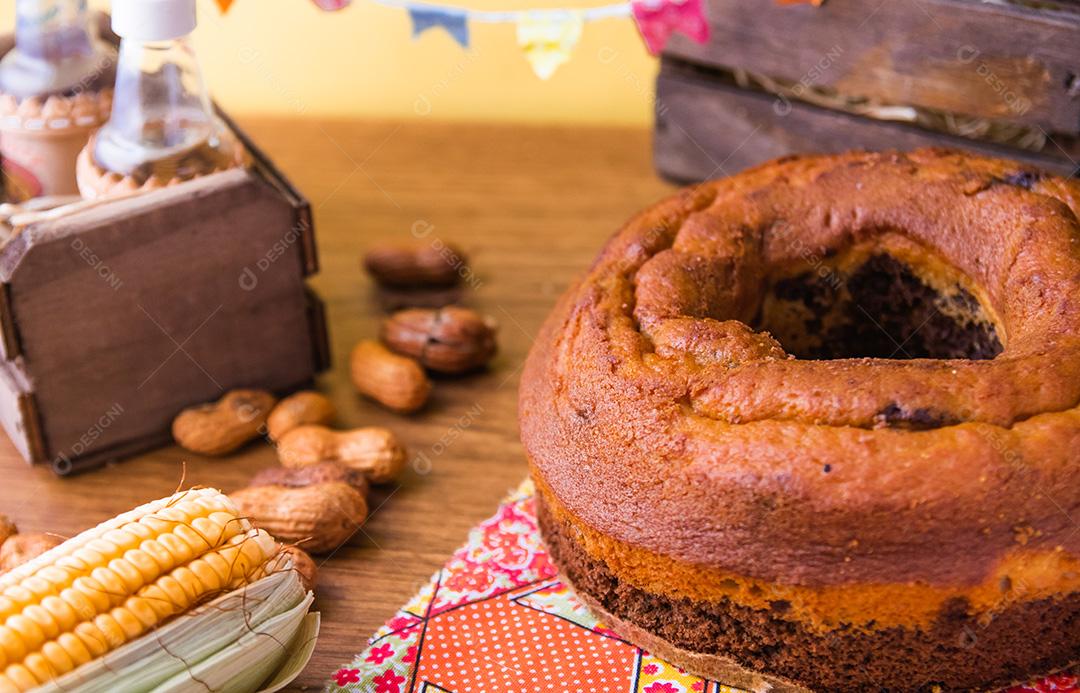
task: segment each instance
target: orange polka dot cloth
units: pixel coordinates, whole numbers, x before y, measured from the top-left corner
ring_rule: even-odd
[[[425,587],[370,639],[367,649],[347,665],[334,672],[326,690],[371,693],[552,693],[744,693],[721,683],[692,676],[621,639],[597,620],[559,579],[541,541],[534,512],[532,483],[526,481],[502,503],[496,514],[473,529],[467,541]],[[1058,675],[1007,693],[1080,693],[1080,679],[1074,675]]]

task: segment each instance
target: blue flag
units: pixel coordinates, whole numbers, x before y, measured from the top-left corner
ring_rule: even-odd
[[[465,14],[454,9],[429,6],[412,6],[407,9],[413,24],[413,37],[415,38],[427,30],[436,27],[443,27],[464,49],[469,47],[469,33]]]

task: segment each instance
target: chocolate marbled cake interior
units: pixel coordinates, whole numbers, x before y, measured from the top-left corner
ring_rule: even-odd
[[[941,292],[920,278],[912,268],[884,252],[871,256],[848,272],[826,262],[793,276],[776,281],[766,293],[761,314],[753,325],[772,334],[789,353],[804,359],[878,358],[895,359],[992,359],[1003,350],[995,327],[976,298],[959,284],[951,284],[948,294]]]

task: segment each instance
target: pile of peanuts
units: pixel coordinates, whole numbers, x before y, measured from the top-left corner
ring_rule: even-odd
[[[396,306],[430,303],[440,304],[408,307],[394,312],[381,323],[380,340],[363,340],[353,349],[350,359],[350,374],[353,383],[360,393],[399,413],[412,413],[423,407],[433,389],[427,371],[448,375],[457,375],[484,368],[496,353],[496,323],[468,308],[442,303],[457,298],[456,288],[462,276],[472,276],[465,255],[453,245],[432,242],[386,245],[371,249],[365,257],[364,266],[384,294],[391,290]]]
[[[407,464],[407,451],[390,429],[374,426],[339,431],[329,427],[337,413],[332,401],[316,391],[300,391],[278,401],[273,394],[256,388],[230,391],[217,401],[185,409],[173,420],[173,437],[182,448],[206,456],[223,456],[264,435],[275,448],[280,466],[261,471],[244,488],[229,494],[241,512],[281,542],[309,587],[315,583],[316,564],[307,553],[324,554],[336,550],[360,528],[368,516],[367,496],[371,485],[397,481]],[[419,410],[427,401],[433,386],[427,372],[455,375],[484,368],[496,353],[495,323],[467,308],[451,305],[400,308],[383,320],[379,340],[362,340],[350,353],[349,375],[358,392],[392,411],[405,414]],[[400,305],[409,305],[411,293],[430,298],[432,288],[453,286],[463,274],[464,256],[455,249],[433,254],[431,245],[374,248],[365,259],[365,267],[382,287],[395,287]]]
[[[367,494],[371,485],[396,481],[406,465],[406,450],[391,430],[372,426],[340,431],[329,427],[337,412],[329,398],[315,391],[299,391],[277,402],[272,394],[259,390],[232,390],[217,401],[183,410],[173,422],[173,437],[181,447],[201,455],[216,456],[228,454],[263,434],[275,447],[280,465],[256,474],[247,487],[229,494],[239,510],[288,548],[299,571],[309,585],[315,582],[315,564],[305,552],[320,554],[333,551],[349,539],[363,524],[368,514]]]

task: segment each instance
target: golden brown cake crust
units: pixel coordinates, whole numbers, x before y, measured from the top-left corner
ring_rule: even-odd
[[[521,435],[538,479],[580,523],[627,546],[729,574],[801,587],[865,584],[980,585],[1016,553],[1080,555],[1080,536],[1072,520],[1080,511],[1080,234],[1080,185],[1009,162],[936,149],[912,152],[789,158],[683,191],[638,215],[612,238],[582,280],[563,296],[538,337],[521,379]],[[1001,343],[995,358],[863,358],[812,360],[791,358],[773,337],[747,327],[761,311],[764,287],[809,266],[868,249],[901,259],[929,280],[959,285],[977,300]],[[1053,582],[1056,567],[1028,578]]]

